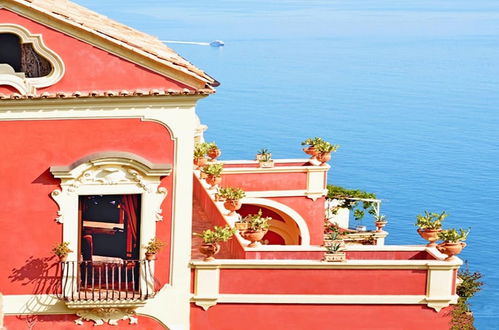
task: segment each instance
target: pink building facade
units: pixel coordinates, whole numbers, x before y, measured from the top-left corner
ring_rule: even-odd
[[[434,329],[448,329],[452,305],[458,300],[455,291],[457,271],[462,262],[457,257],[450,261],[434,248],[422,246],[392,246],[383,244],[387,232],[377,233],[377,245],[347,245],[345,262],[322,262],[328,165],[313,165],[308,159],[276,160],[273,168],[259,168],[256,161],[224,161],[223,185],[242,187],[246,191],[241,216],[260,210],[273,217],[266,244],[251,248],[239,234],[223,245],[216,261],[203,261],[196,252],[198,241],[192,239],[192,233],[215,225],[233,226],[238,216],[229,216],[192,163],[195,142],[203,140],[203,129],[196,114],[197,101],[215,92],[217,81],[176,54],[158,40],[64,0],[4,0],[0,2],[0,186],[0,222],[2,247],[0,251],[0,291],[3,295],[3,325],[8,329],[58,329],[108,327],[147,329],[361,329],[368,328],[391,329],[419,329],[430,326]],[[167,243],[155,261],[144,261],[145,245],[156,237]],[[59,242],[69,242],[71,253],[63,264],[50,251]]]

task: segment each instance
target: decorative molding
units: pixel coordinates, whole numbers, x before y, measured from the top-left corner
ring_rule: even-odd
[[[60,56],[46,46],[43,41],[41,34],[32,34],[24,27],[16,24],[6,23],[2,23],[0,26],[0,33],[9,33],[17,35],[23,44],[31,43],[37,53],[49,61],[52,66],[52,71],[46,76],[34,78],[20,78],[24,83],[24,87],[18,83],[14,83],[12,79],[7,79],[4,74],[0,74],[0,84],[7,84],[17,89],[22,94],[34,93],[37,88],[45,87],[53,85],[62,79],[65,72],[65,66]]]
[[[217,303],[262,304],[424,304],[438,312],[445,307],[457,303],[458,296],[452,293],[453,280],[456,275],[455,269],[461,265],[463,261],[457,259],[449,262],[421,260],[355,260],[355,267],[351,261],[336,264],[316,261],[294,260],[222,260],[218,259],[211,262],[195,261],[191,262],[191,267],[195,269],[195,292],[191,299],[195,304],[202,307],[206,310]],[[427,295],[328,295],[306,294],[224,294],[219,292],[220,274],[220,269],[260,269],[264,271],[268,269],[325,269],[425,269],[428,273]]]
[[[95,323],[94,326],[99,326],[107,323],[110,325],[118,325],[118,321],[123,320],[129,320],[129,325],[137,324],[138,320],[134,309],[124,308],[95,308],[91,309],[76,310],[76,315],[81,317],[74,322],[78,325],[83,325],[83,321],[92,321]]]

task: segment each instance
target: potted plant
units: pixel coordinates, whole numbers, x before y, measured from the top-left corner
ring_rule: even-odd
[[[345,242],[341,233],[339,227],[333,225],[327,227],[327,233],[325,234],[324,245],[326,247],[332,246],[336,244],[339,244],[343,249],[345,246]]]
[[[342,247],[342,243],[336,242],[325,246],[326,250],[326,252],[324,256],[324,261],[329,262],[341,262],[346,260],[346,253],[342,250],[344,250],[344,244]]]
[[[207,151],[207,155],[210,159],[210,161],[214,161],[221,155],[221,151],[218,147],[215,142],[211,142],[206,144]]]
[[[324,141],[321,142],[314,145],[316,154],[315,157],[321,164],[319,165],[323,165],[331,159],[331,153],[337,151],[339,147],[339,145],[334,145],[328,142]]]
[[[230,211],[229,216],[234,215],[236,210],[238,210],[241,208],[242,204],[240,200],[245,197],[245,193],[242,189],[238,188],[230,187],[224,187],[219,189],[218,195],[225,200],[224,205],[225,208]]]
[[[263,148],[259,150],[256,155],[256,160],[259,161],[263,158],[266,157],[272,158],[271,157],[272,155],[270,151],[266,148]]]
[[[381,232],[383,229],[381,228],[385,227],[388,221],[386,220],[386,216],[382,215],[376,215],[375,218],[375,224],[377,229],[376,230],[377,232]]]
[[[69,253],[73,252],[69,247],[70,242],[61,242],[52,249],[52,252],[59,258],[60,262],[65,262],[67,259]]]
[[[317,153],[316,149],[316,145],[325,141],[323,139],[319,137],[314,137],[316,138],[309,138],[302,142],[301,145],[306,146],[303,150],[306,154],[311,155],[312,158],[314,158]]]
[[[448,256],[445,260],[447,261],[453,259],[453,256],[459,254],[466,245],[467,244],[463,242],[466,240],[470,230],[466,230],[460,229],[459,230],[453,229],[449,229],[447,230],[443,230],[438,233],[438,238],[444,242],[437,246],[437,249]]]
[[[257,246],[256,242],[260,241],[264,236],[267,232],[270,225],[271,217],[264,217],[261,209],[260,208],[257,214],[249,214],[245,217],[244,217],[243,221],[247,223],[247,229],[241,232],[241,236],[246,240],[250,241],[249,247],[253,247]]]
[[[205,143],[198,143],[195,145],[194,152],[194,164],[196,167],[196,169],[200,169],[202,167],[206,165],[207,161],[206,154],[208,150],[207,151],[207,146],[209,146]]]
[[[193,234],[202,238],[203,242],[199,249],[202,254],[205,255],[204,261],[211,261],[216,258],[212,257],[220,251],[220,247],[219,243],[227,241],[234,235],[235,229],[230,228],[227,224],[225,227],[214,226],[213,229],[208,229],[199,234],[195,233]]]
[[[206,175],[206,182],[211,185],[209,189],[214,189],[215,186],[221,183],[222,180],[221,175],[223,168],[223,164],[221,163],[212,163],[202,168],[200,171]]]
[[[443,230],[441,229],[443,220],[448,216],[444,210],[441,214],[432,212],[424,211],[425,215],[417,215],[417,221],[415,225],[418,227],[417,231],[422,238],[430,242],[426,245],[429,247],[435,247],[437,244],[434,242],[438,240],[438,233]]]
[[[272,155],[268,149],[261,149],[257,154],[257,159],[260,168],[269,168],[274,167],[274,162],[271,158],[271,154]]]
[[[152,238],[145,247],[146,251],[145,253],[146,259],[147,260],[154,260],[156,259],[156,255],[162,248],[166,244],[157,238]]]

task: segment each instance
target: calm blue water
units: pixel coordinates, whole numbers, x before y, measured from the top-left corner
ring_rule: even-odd
[[[494,243],[499,233],[499,2],[492,0],[415,1],[365,0],[349,1],[281,0],[160,2],[156,1],[78,0],[82,4],[127,24],[166,40],[205,41],[224,40],[227,45],[220,49],[200,46],[170,45],[177,51],[222,82],[218,93],[201,102],[198,109],[202,121],[211,127],[205,136],[221,145],[224,159],[249,159],[263,146],[271,149],[275,158],[295,158],[304,156],[299,143],[307,137],[321,136],[342,146],[333,158],[329,181],[335,184],[374,192],[383,199],[382,212],[389,217],[389,244],[423,244],[413,225],[416,215],[426,209],[436,211],[445,210],[452,215],[446,221],[448,227],[472,227],[469,244],[462,254],[472,269],[484,273],[486,286],[472,301],[478,329],[497,329],[499,320],[499,260]]]

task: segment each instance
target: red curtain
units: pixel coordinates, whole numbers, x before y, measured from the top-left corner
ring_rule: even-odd
[[[135,249],[137,248],[138,240],[137,241],[138,223],[137,213],[138,209],[138,199],[139,195],[124,195],[121,203],[124,213],[126,221],[126,251],[127,257],[131,258]]]

